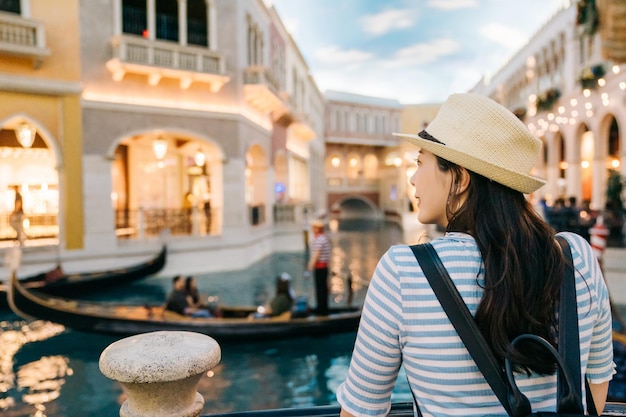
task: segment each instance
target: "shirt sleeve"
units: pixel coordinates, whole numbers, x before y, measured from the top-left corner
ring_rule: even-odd
[[[616,372],[613,357],[612,320],[611,306],[608,289],[597,261],[594,257],[592,260],[594,267],[591,269],[596,271],[596,293],[599,312],[598,317],[594,325],[591,340],[586,375],[589,382],[595,384],[609,381]]]
[[[615,372],[615,365],[613,359],[612,324],[611,304],[608,290],[599,263],[588,242],[580,236],[572,233],[563,233],[570,243],[577,276],[577,292],[579,323],[579,329],[581,341],[581,346],[585,346],[585,340],[589,341],[589,352],[585,374],[590,383],[597,384],[611,380]]]
[[[391,396],[401,364],[401,353],[399,341],[399,325],[401,317],[401,300],[399,279],[391,248],[380,259],[372,277],[364,303],[360,324],[346,380],[337,389],[337,399],[343,409],[356,416],[386,416],[391,406]]]

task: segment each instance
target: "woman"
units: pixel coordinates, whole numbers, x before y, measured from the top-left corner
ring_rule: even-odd
[[[269,308],[269,314],[273,317],[279,316],[284,313],[292,311],[294,300],[291,288],[291,276],[287,273],[284,272],[276,277],[276,290],[274,298],[270,301]]]
[[[187,300],[190,307],[196,308],[200,308],[204,307],[201,302],[196,280],[194,276],[188,276],[185,280],[185,292],[187,296]]]
[[[419,209],[418,218],[421,223],[440,225],[446,233],[431,242],[465,301],[496,357],[503,363],[507,346],[518,334],[532,333],[542,336],[555,345],[557,318],[555,312],[564,270],[564,259],[553,230],[538,215],[524,196],[540,188],[545,182],[529,174],[540,153],[541,144],[510,111],[487,98],[471,94],[453,94],[443,105],[433,122],[418,135],[398,134],[421,149],[412,181]],[[342,407],[341,416],[385,416],[389,410],[391,395],[401,363],[405,368],[410,387],[423,416],[507,416],[505,410],[489,387],[439,304],[410,248],[404,244],[390,248],[381,258],[371,280],[346,381],[338,388],[337,397]],[[598,264],[587,241],[572,233],[562,233],[571,246],[577,286],[582,373],[588,379],[598,412],[603,409],[609,381],[614,373],[611,339],[611,317],[608,293]],[[517,381],[532,403],[533,411],[554,411],[556,406],[556,379],[553,362],[544,351],[528,345],[517,348],[513,358],[521,372],[529,372],[529,379]]]

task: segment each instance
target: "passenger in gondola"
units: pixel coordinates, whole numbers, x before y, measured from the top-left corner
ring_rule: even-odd
[[[284,315],[289,317],[294,304],[294,295],[291,286],[291,277],[288,273],[284,272],[277,276],[275,282],[276,286],[275,295],[269,303],[258,308],[257,312],[252,315],[253,318],[261,318],[276,317]]]
[[[185,280],[185,290],[188,300],[189,306],[199,308],[203,306],[201,302],[196,280],[194,276],[187,276]]]
[[[193,317],[212,317],[208,310],[194,307],[190,305],[185,288],[185,281],[182,276],[178,275],[173,278],[173,289],[166,300],[165,310],[174,312],[181,315]]]
[[[276,278],[276,292],[275,297],[270,301],[271,316],[275,317],[287,312],[290,312],[293,307],[294,301],[294,295],[291,286],[291,277],[288,273],[284,272]]]
[[[221,311],[216,303],[203,303],[197,286],[197,282],[195,276],[187,276],[185,280],[185,290],[187,297],[188,304],[191,308],[208,310],[209,314],[215,317],[221,317]]]

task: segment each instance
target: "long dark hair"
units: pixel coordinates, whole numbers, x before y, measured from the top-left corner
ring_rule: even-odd
[[[556,333],[557,323],[556,310],[564,269],[564,258],[555,237],[555,232],[537,213],[522,193],[490,180],[471,171],[466,201],[462,205],[459,199],[459,184],[462,170],[459,166],[437,157],[439,169],[451,172],[453,180],[447,210],[448,225],[446,230],[468,233],[474,237],[482,256],[485,270],[484,293],[477,309],[475,320],[497,358],[503,362],[511,341],[520,334],[529,333],[541,336],[556,347]],[[511,354],[517,370],[532,371],[545,375],[553,373],[555,369],[554,361],[548,352],[533,343],[519,345]]]
[[[187,276],[185,280],[185,291],[188,296],[191,296],[192,300],[194,303],[198,303],[199,299],[199,292],[197,288],[198,287],[192,287],[192,282],[194,281],[194,277],[192,276]]]

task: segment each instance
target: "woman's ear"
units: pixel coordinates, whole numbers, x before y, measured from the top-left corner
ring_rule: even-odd
[[[457,190],[459,194],[463,194],[468,189],[471,179],[469,172],[464,168],[461,167],[460,174],[457,178]]]

